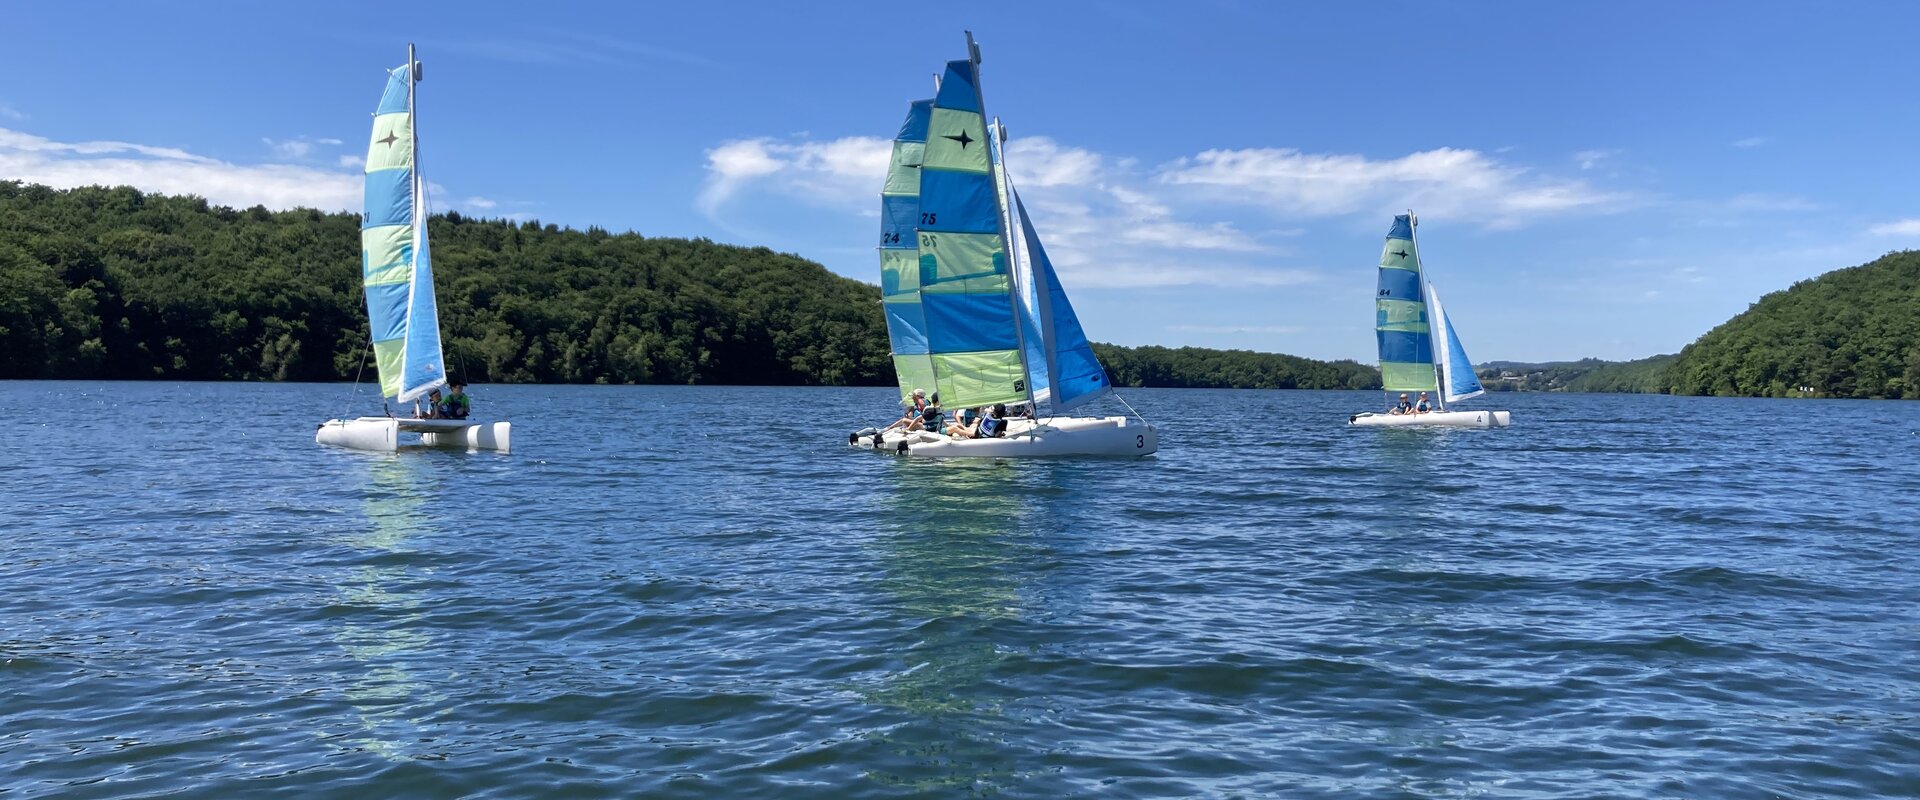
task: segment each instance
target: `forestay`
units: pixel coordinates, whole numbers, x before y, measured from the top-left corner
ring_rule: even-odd
[[[365,170],[365,211],[362,235],[363,277],[372,341],[382,394],[407,403],[446,383],[427,239],[424,194],[418,168],[418,141],[414,121],[414,86],[418,76],[417,61],[391,71],[384,95],[376,110]]]

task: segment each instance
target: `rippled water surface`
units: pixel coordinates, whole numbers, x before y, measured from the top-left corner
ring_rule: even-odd
[[[889,416],[888,390],[637,387],[478,387],[476,412],[514,420],[516,452],[367,454],[315,446],[314,423],[347,410],[346,386],[0,382],[0,793],[8,796],[591,797],[1207,796],[1366,797],[1912,797],[1920,794],[1920,404],[1505,394],[1478,405],[1513,409],[1515,427],[1501,431],[1346,430],[1345,414],[1379,405],[1378,393],[1135,390],[1127,398],[1163,430],[1159,456],[1135,461],[928,462],[848,450],[844,432]]]

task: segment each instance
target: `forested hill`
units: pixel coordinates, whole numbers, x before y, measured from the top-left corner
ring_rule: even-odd
[[[0,378],[353,380],[366,359],[367,327],[360,281],[359,217],[354,214],[221,208],[198,198],[146,194],[128,187],[63,190],[0,180]],[[657,383],[884,385],[894,382],[877,286],[838,276],[798,256],[710,242],[469,218],[451,213],[429,220],[440,317],[450,373],[477,382]],[[1378,381],[1372,367],[1241,352],[1100,347],[1120,385],[1339,388]]]
[[[1764,296],[1743,313],[1713,329],[1684,349],[1665,377],[1674,394],[1920,398],[1920,251],[1899,251],[1860,266],[1834,271]]]

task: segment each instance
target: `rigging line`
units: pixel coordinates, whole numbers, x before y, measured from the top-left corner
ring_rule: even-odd
[[[1125,400],[1116,389],[1111,389],[1113,396],[1130,412],[1144,423],[1152,424]]]
[[[366,357],[372,346],[370,337],[368,342],[363,349],[362,357],[359,361],[359,365],[353,387],[350,392],[348,408],[341,416],[342,421],[347,419],[354,401],[357,397],[357,392],[363,376],[366,361]]]

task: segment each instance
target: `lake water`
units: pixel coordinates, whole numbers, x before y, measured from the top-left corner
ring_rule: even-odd
[[[346,385],[0,382],[0,793],[10,797],[904,797],[1920,797],[1920,403],[1496,394],[1475,405],[1514,410],[1514,428],[1497,431],[1347,430],[1345,415],[1381,405],[1379,393],[1137,390],[1126,397],[1163,431],[1158,457],[1130,461],[932,462],[849,450],[844,433],[892,415],[888,389],[476,386],[476,416],[512,418],[516,452],[367,454],[315,446],[314,424],[350,408]]]

